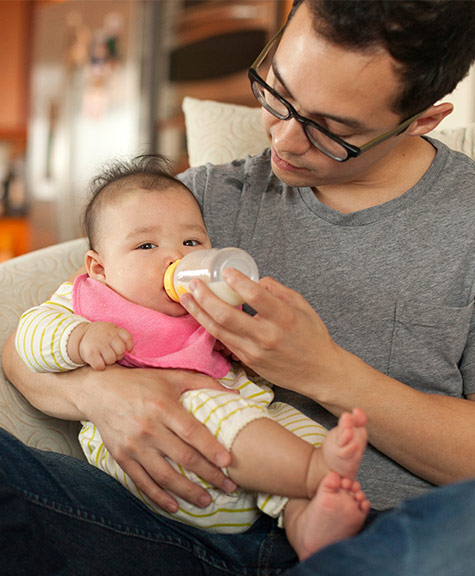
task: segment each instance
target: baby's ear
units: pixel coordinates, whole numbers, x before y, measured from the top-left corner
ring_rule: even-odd
[[[98,253],[93,250],[89,250],[86,254],[85,259],[85,265],[87,273],[92,278],[104,283],[106,282],[105,268],[101,258]]]

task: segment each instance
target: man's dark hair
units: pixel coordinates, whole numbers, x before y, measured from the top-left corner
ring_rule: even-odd
[[[382,46],[397,62],[397,72],[402,82],[402,89],[394,103],[393,110],[405,118],[424,110],[452,91],[468,73],[475,56],[475,0],[295,0],[289,19],[301,3],[305,2],[312,13],[314,29],[328,40],[341,46],[363,51]]]
[[[93,178],[89,186],[89,200],[84,212],[83,221],[83,228],[91,249],[96,250],[99,233],[99,226],[98,219],[102,208],[109,201],[117,197],[131,186],[151,191],[161,191],[175,185],[189,191],[184,184],[171,173],[171,163],[165,156],[157,154],[143,154],[128,160],[116,160],[106,165],[100,174]]]

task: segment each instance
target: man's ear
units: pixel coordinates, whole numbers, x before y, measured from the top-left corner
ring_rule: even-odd
[[[445,117],[452,113],[453,109],[453,104],[446,102],[444,103],[436,104],[427,109],[423,114],[412,123],[406,132],[407,135],[420,136],[428,133],[435,129]]]
[[[86,254],[85,259],[85,265],[87,273],[90,277],[99,281],[105,283],[106,279],[105,270],[104,265],[101,258],[98,253],[93,250],[89,250]]]

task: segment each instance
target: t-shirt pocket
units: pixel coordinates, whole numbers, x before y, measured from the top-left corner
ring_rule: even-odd
[[[422,391],[441,393],[454,396],[463,396],[462,376],[459,369],[459,364],[467,340],[473,308],[473,302],[463,307],[453,307],[433,305],[428,303],[412,303],[400,301],[396,304],[388,373],[392,377]]]

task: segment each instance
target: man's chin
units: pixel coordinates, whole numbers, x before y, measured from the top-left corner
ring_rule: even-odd
[[[306,171],[306,173],[300,172],[298,173],[282,170],[276,165],[272,162],[272,169],[275,175],[284,183],[290,186],[295,187],[312,187],[316,186],[315,181],[318,179],[312,174],[311,176],[309,171]]]

